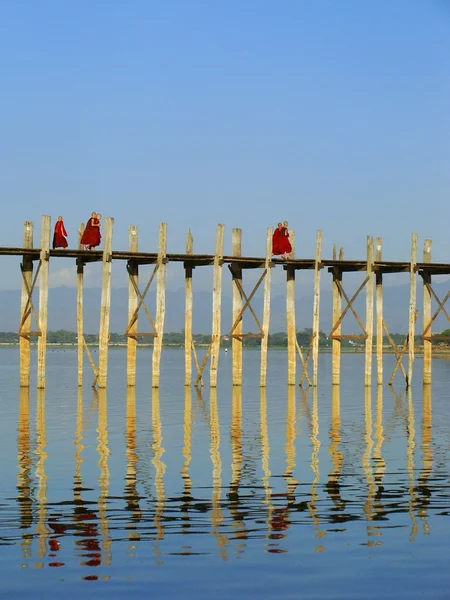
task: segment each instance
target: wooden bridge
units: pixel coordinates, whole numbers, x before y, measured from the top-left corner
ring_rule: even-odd
[[[450,296],[450,290],[441,301],[432,287],[432,275],[450,275],[450,264],[431,263],[431,240],[425,239],[422,262],[417,261],[418,235],[412,233],[410,261],[406,262],[382,261],[382,239],[367,236],[366,260],[344,260],[343,248],[337,253],[334,246],[332,259],[322,259],[322,232],[318,230],[314,258],[295,258],[295,231],[289,230],[293,250],[288,261],[272,257],[272,227],[267,230],[265,257],[246,257],[241,254],[242,229],[232,229],[232,255],[224,256],[224,225],[217,225],[215,254],[193,254],[193,236],[188,231],[185,254],[167,253],[167,223],[160,224],[157,252],[138,252],[138,227],[129,225],[129,251],[114,251],[112,247],[114,218],[105,218],[103,232],[103,250],[50,249],[51,221],[50,216],[42,216],[40,247],[33,247],[33,222],[25,221],[23,248],[0,247],[0,255],[20,256],[22,277],[21,312],[19,327],[20,353],[20,386],[30,386],[31,336],[38,336],[37,361],[37,388],[45,388],[48,309],[49,263],[51,259],[71,259],[76,262],[77,284],[78,385],[82,385],[84,352],[88,356],[94,375],[93,384],[105,389],[107,381],[112,262],[125,261],[129,277],[127,367],[127,384],[135,385],[138,337],[153,337],[152,370],[152,387],[159,387],[161,358],[165,313],[166,268],[172,262],[184,263],[185,274],[185,385],[203,385],[203,376],[208,360],[210,364],[210,386],[215,388],[217,384],[221,329],[222,266],[227,266],[231,274],[232,288],[232,325],[227,333],[232,339],[232,369],[233,385],[242,385],[242,340],[249,335],[261,338],[260,386],[266,386],[268,336],[270,321],[271,274],[274,266],[286,270],[287,381],[288,385],[317,385],[320,320],[320,280],[322,268],[327,268],[332,277],[332,328],[328,335],[332,340],[332,384],[340,384],[341,339],[365,339],[365,385],[370,386],[372,381],[374,306],[374,285],[376,316],[376,379],[378,384],[383,383],[383,336],[388,336],[397,360],[389,384],[399,369],[408,388],[412,380],[414,357],[414,338],[417,326],[416,291],[418,273],[423,282],[423,383],[431,383],[432,340],[440,336],[432,336],[432,324],[441,312],[450,320],[445,304]],[[402,272],[410,274],[409,328],[403,346],[397,347],[383,318],[383,279],[386,274]],[[192,338],[193,294],[193,269],[202,266],[213,266],[212,315],[211,340],[201,365]],[[98,365],[94,361],[84,337],[83,324],[83,288],[84,268],[91,262],[102,262],[102,271]],[[314,271],[314,296],[312,316],[312,340],[305,354],[297,343],[295,317],[295,273],[299,270]],[[343,287],[343,274],[349,272],[363,273],[361,284],[351,298]],[[244,290],[243,273],[245,269],[260,269],[262,274],[249,292]],[[258,334],[244,334],[241,321],[246,310],[252,314],[258,329]],[[264,282],[264,305],[262,317],[257,315],[251,303],[256,292]],[[341,331],[342,321],[350,311],[358,327],[358,333],[344,335]],[[154,280],[156,284],[156,313],[154,319],[146,305],[146,296]],[[354,308],[354,302],[364,289],[366,300],[366,313],[364,323]],[[139,282],[139,265],[155,265],[143,289]],[[138,316],[145,311],[149,331],[138,331]],[[33,295],[39,280],[39,308],[35,309]],[[297,379],[297,355],[300,360],[301,373]],[[432,315],[432,297],[438,306]],[[80,239],[84,228],[81,224],[78,234]],[[406,354],[408,358],[406,368],[402,361]]]

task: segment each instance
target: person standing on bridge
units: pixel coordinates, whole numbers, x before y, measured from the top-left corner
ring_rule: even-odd
[[[53,241],[52,245],[53,249],[58,248],[68,248],[67,234],[64,225],[62,216],[58,216],[58,219],[55,225],[54,232]]]
[[[80,244],[83,245],[85,250],[91,250],[100,244],[101,239],[100,228],[100,221],[101,215],[97,215],[97,213],[93,212],[90,219],[87,221],[85,229],[82,236],[80,240]]]
[[[289,257],[286,255],[293,251],[289,241],[288,224],[286,220],[283,224],[279,222],[277,228],[274,232],[273,237],[273,242],[272,255],[281,255],[281,259],[286,259]]]

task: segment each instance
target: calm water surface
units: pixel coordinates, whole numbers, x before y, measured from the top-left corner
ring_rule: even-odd
[[[92,391],[88,363],[85,389],[76,388],[76,351],[50,348],[48,355],[48,388],[44,394],[18,389],[18,349],[4,348],[0,350],[1,429],[0,444],[0,584],[3,597],[113,598],[126,596],[164,598],[450,598],[449,551],[450,523],[450,361],[434,360],[433,390],[417,385],[406,395],[399,380],[396,388],[363,390],[364,356],[343,355],[341,387],[332,389],[330,355],[321,355],[320,384],[316,392],[286,387],[286,353],[271,351],[267,391],[259,391],[259,353],[244,353],[244,387],[231,388],[231,356],[222,354],[217,392],[183,388],[184,352],[164,349],[161,390],[150,388],[151,351],[143,349],[138,356],[138,380],[136,388],[126,390],[124,349],[111,349],[108,392]],[[386,370],[389,377],[395,361],[386,357]],[[421,360],[416,361],[416,379],[420,381]]]

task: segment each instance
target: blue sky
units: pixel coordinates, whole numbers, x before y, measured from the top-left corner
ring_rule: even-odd
[[[443,0],[354,0],[276,1],[136,0],[128,2],[112,0],[0,0],[0,68],[2,87],[0,98],[0,192],[3,210],[0,222],[0,245],[21,245],[23,220],[35,220],[38,240],[40,215],[63,215],[73,246],[78,225],[94,210],[115,218],[114,248],[127,248],[129,223],[139,224],[141,250],[155,250],[158,223],[168,221],[170,252],[184,251],[187,227],[192,227],[197,252],[213,252],[216,223],[226,224],[226,251],[230,250],[232,226],[243,228],[243,252],[252,255],[264,253],[266,227],[286,218],[296,230],[296,255],[313,256],[317,228],[324,231],[324,257],[330,257],[333,242],[344,247],[347,259],[364,257],[366,234],[383,236],[385,259],[408,260],[411,232],[433,239],[433,259],[450,262],[449,226],[450,154],[450,3]],[[17,261],[3,260],[3,288],[19,285]]]

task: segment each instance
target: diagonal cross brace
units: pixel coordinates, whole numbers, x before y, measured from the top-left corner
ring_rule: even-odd
[[[204,384],[203,381],[203,372],[206,366],[208,359],[210,355],[215,336],[211,336],[211,340],[201,366],[199,366],[198,358],[193,340],[191,342],[192,347],[194,355],[194,359],[197,372],[197,377],[194,384],[197,388],[199,383],[201,383],[202,388]]]
[[[442,337],[440,339],[444,339],[448,336],[438,336],[426,335],[431,328],[433,322],[434,322],[441,311],[444,313],[448,321],[450,322],[450,317],[445,308],[445,304],[450,297],[450,289],[447,293],[442,302],[440,300],[437,295],[434,291],[430,283],[426,283],[425,286],[434,297],[438,305],[438,307],[426,327],[425,327],[421,337],[426,340],[430,341],[434,338]]]
[[[333,335],[337,328],[339,327],[348,311],[351,310],[357,322],[364,334],[364,337],[367,338],[368,334],[359,317],[353,306],[353,303],[359,294],[365,286],[369,280],[369,276],[367,276],[353,295],[351,299],[347,295],[340,281],[336,279],[336,283],[341,293],[344,297],[347,303],[347,304],[334,326],[329,335],[330,338],[339,339],[343,336],[337,335]]]
[[[30,287],[26,279],[23,266],[21,263],[20,267],[24,284],[27,292],[27,300],[23,312],[19,328],[18,335],[24,337],[28,338],[32,335],[36,335],[40,336],[41,332],[39,324],[39,320],[33,303],[32,296],[34,290],[36,285],[37,280],[41,266],[41,261],[39,261],[32,283]],[[22,334],[22,329],[27,319],[31,313],[33,314],[37,328],[37,332],[29,331]]]
[[[243,337],[248,337],[248,334],[232,334],[242,319],[244,313],[247,308],[249,309],[259,329],[260,334],[251,334],[252,337],[264,337],[264,332],[261,326],[260,322],[251,305],[251,301],[256,292],[267,274],[267,269],[265,269],[249,296],[247,296],[239,280],[238,279],[234,279],[242,298],[245,298],[245,303],[237,316],[233,325],[229,333],[229,336],[242,340]],[[233,273],[231,266],[229,265],[230,272]]]
[[[313,341],[316,336],[316,332],[312,336],[308,350],[305,358],[304,359],[303,354],[297,340],[296,341],[296,345],[302,364],[302,371],[301,376],[299,382],[299,386],[302,387],[303,380],[306,379],[308,383],[308,387],[311,387],[312,385],[307,369],[311,355],[313,345]]]
[[[144,336],[143,335],[158,337],[158,333],[154,321],[145,303],[145,297],[149,289],[157,271],[160,266],[158,262],[155,266],[143,293],[141,293],[132,275],[130,267],[127,263],[127,270],[129,274],[129,278],[134,288],[136,294],[139,298],[138,304],[131,316],[129,323],[124,335],[130,337]],[[137,320],[139,311],[142,305],[143,306],[150,324],[153,330],[153,333],[137,333],[129,334],[130,330]]]

